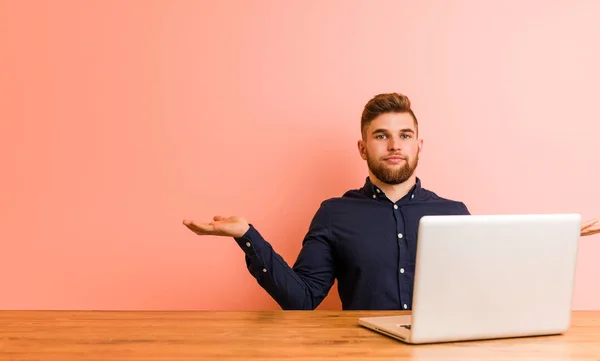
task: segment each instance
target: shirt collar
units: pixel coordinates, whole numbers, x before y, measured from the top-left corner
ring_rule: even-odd
[[[366,195],[371,198],[378,199],[387,199],[385,195],[381,189],[371,182],[370,178],[366,177],[365,183],[363,189]],[[411,188],[407,194],[403,199],[407,199],[411,200],[418,196],[422,188],[420,178],[416,177],[415,185]]]

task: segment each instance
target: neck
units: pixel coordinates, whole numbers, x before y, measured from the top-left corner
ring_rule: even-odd
[[[369,177],[372,183],[381,189],[385,194],[388,199],[395,203],[407,194],[410,190],[416,183],[416,175],[414,174],[408,179],[404,182],[399,184],[394,185],[385,183],[381,181],[372,174],[370,172]]]

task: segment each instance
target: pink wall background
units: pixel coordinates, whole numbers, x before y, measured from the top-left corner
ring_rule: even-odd
[[[214,215],[243,215],[250,219],[288,262],[293,264],[308,224],[321,201],[362,185],[367,168],[356,152],[360,113],[365,102],[377,93],[395,91],[410,95],[426,144],[418,173],[425,186],[443,196],[464,201],[473,213],[580,212],[584,219],[600,217],[598,159],[600,56],[599,2],[595,1],[389,1],[78,1],[0,1],[0,243],[0,309],[278,309],[276,305],[247,272],[242,253],[230,238],[196,237],[181,224],[183,217],[207,221]],[[600,236],[581,239],[574,308],[600,310]],[[320,308],[340,308],[335,288]]]

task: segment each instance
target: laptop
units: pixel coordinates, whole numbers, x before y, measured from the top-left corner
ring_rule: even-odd
[[[361,317],[358,324],[409,344],[448,342],[562,334],[570,327],[577,254],[580,236],[581,216],[577,214],[523,214],[519,215],[451,215],[422,217],[419,224],[415,271],[412,314],[400,316]]]

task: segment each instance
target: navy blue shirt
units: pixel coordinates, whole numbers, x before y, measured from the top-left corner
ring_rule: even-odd
[[[414,187],[401,199],[394,203],[376,186],[367,178],[363,188],[348,191],[341,197],[329,199],[321,203],[309,227],[296,262],[291,268],[273,249],[252,224],[244,236],[234,239],[245,252],[246,264],[250,273],[283,309],[314,310],[327,295],[336,278],[338,282],[338,290],[343,310],[388,310],[411,309],[419,219],[426,215],[468,215],[469,211],[464,203],[445,199],[422,187],[418,177]]]

